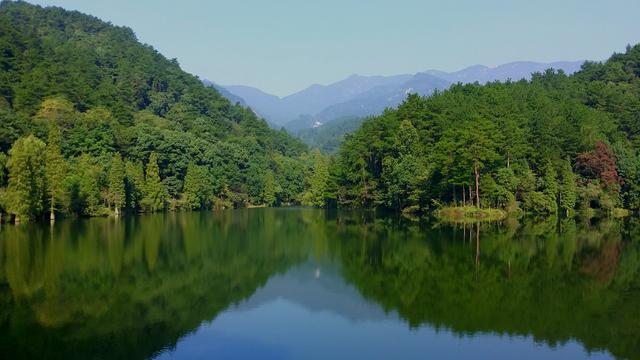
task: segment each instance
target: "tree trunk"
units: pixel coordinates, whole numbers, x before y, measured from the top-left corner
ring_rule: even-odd
[[[453,184],[453,200],[454,206],[457,206],[456,194],[455,189],[455,187],[456,189],[455,184]]]
[[[119,217],[119,209],[116,205],[114,213],[115,217]]]
[[[480,207],[479,186],[479,172],[477,163],[475,163],[474,166],[475,178],[476,204],[479,209]]]

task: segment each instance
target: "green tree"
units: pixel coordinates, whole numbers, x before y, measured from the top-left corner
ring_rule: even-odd
[[[125,167],[120,154],[115,154],[112,159],[109,174],[109,192],[111,204],[114,206],[114,212],[116,216],[118,216],[125,203],[126,198],[125,183]]]
[[[568,216],[572,213],[576,205],[577,197],[577,193],[576,176],[572,170],[570,160],[566,159],[562,161],[560,169],[560,175],[561,181],[559,191],[559,199],[560,209],[564,210],[565,214]]]
[[[46,146],[45,163],[46,184],[48,200],[49,200],[50,220],[55,220],[55,211],[60,209],[66,194],[65,178],[67,173],[66,164],[60,149],[60,132],[59,128],[55,123],[51,122],[49,126],[49,130],[48,141]]]
[[[143,201],[148,211],[155,212],[164,209],[169,196],[167,191],[160,178],[157,153],[153,152],[150,154],[145,173],[145,196]]]
[[[144,171],[142,163],[125,160],[125,203],[127,208],[133,211],[138,210],[141,208],[145,192],[145,188]]]
[[[312,170],[308,176],[308,189],[303,196],[303,204],[308,206],[323,207],[326,205],[326,191],[329,178],[329,169],[328,158],[319,152],[319,150],[314,150],[312,154],[313,164]]]
[[[281,192],[281,188],[276,181],[274,174],[272,170],[267,170],[265,173],[263,182],[264,186],[262,194],[262,198],[265,205],[270,206],[274,205],[277,199],[277,195]]]
[[[21,216],[27,219],[38,217],[44,209],[45,187],[45,159],[46,145],[39,139],[32,135],[18,139],[13,145],[9,152],[9,158],[7,163],[7,167],[9,171],[9,179],[7,192],[9,212],[16,215],[16,221],[20,221]]]
[[[557,176],[557,172],[551,160],[547,160],[542,170],[542,192],[547,198],[549,206],[549,211],[552,213],[557,213],[558,208],[557,204],[559,189]]]
[[[461,158],[467,163],[471,164],[475,185],[476,206],[480,208],[480,178],[482,169],[490,162],[499,158],[497,151],[499,133],[494,124],[486,119],[478,119],[475,121],[469,121],[462,127],[459,140],[458,149]]]
[[[184,181],[184,187],[183,191],[185,206],[191,209],[202,209],[208,206],[213,194],[212,195],[211,185],[207,168],[202,166],[198,166],[191,162],[188,166],[186,175]]]

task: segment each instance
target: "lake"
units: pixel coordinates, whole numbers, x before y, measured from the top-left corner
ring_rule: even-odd
[[[0,232],[0,359],[237,359],[392,359],[445,358],[466,359],[640,359],[640,221],[634,217],[622,221],[589,219],[567,220],[509,220],[499,224],[470,224],[448,225],[368,212],[342,212],[307,209],[248,209],[227,211],[184,213],[58,221],[53,227],[47,224],[2,225]]]

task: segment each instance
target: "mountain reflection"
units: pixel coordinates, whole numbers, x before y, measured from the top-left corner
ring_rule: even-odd
[[[214,321],[223,310],[247,311],[281,298],[312,311],[326,311],[353,322],[398,318],[411,328],[426,326],[468,336],[482,333],[529,337],[553,347],[576,339],[589,351],[607,351],[619,358],[640,357],[640,246],[637,222],[530,221],[448,226],[429,223],[416,223],[392,217],[359,212],[329,212],[307,209],[255,209],[222,212],[155,215],[120,219],[95,219],[61,222],[52,227],[30,224],[3,227],[0,233],[0,354],[11,354],[10,358],[114,358],[145,359],[174,346],[181,338],[199,328],[203,322]]]

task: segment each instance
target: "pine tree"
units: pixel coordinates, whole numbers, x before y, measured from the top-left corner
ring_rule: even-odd
[[[143,165],[139,162],[126,161],[125,164],[125,204],[129,210],[139,210],[142,205],[145,192],[144,170]]]
[[[32,135],[18,139],[13,145],[9,153],[10,156],[7,163],[7,167],[9,171],[9,179],[7,193],[8,201],[7,205],[9,212],[16,215],[16,221],[20,221],[21,216],[27,219],[39,216],[44,209],[45,187],[45,153],[46,145],[39,139]]]
[[[47,194],[49,202],[50,220],[55,220],[55,212],[61,205],[64,200],[65,194],[65,186],[64,181],[67,173],[65,161],[61,153],[60,146],[60,132],[59,128],[54,122],[50,122],[49,129],[48,142],[46,146],[46,152],[45,156],[46,160],[45,169],[47,185]]]
[[[123,208],[126,196],[125,189],[125,168],[120,154],[115,154],[111,162],[111,166],[109,174],[109,191],[111,203],[114,207],[115,216],[119,216],[121,209]]]
[[[569,216],[574,209],[576,204],[577,197],[577,193],[576,176],[572,170],[570,161],[567,159],[562,161],[561,168],[560,177],[561,175],[561,181],[559,193],[560,201],[560,208],[565,211],[565,215]]]
[[[144,203],[148,210],[153,212],[165,209],[165,204],[168,199],[168,193],[164,185],[162,184],[159,173],[159,169],[157,161],[157,154],[153,151],[150,155],[145,174],[145,194]]]
[[[470,164],[474,178],[475,186],[476,207],[480,208],[480,188],[479,188],[481,172],[486,164],[499,158],[497,148],[500,141],[500,135],[494,124],[486,119],[479,119],[470,121],[460,128],[458,150],[459,156],[465,163]]]
[[[195,165],[194,163],[189,163],[185,177],[183,192],[185,204],[189,209],[199,209],[206,208],[212,196],[211,186],[209,185],[208,172],[205,167]]]

